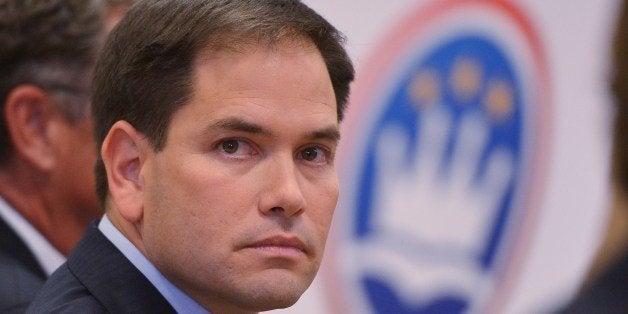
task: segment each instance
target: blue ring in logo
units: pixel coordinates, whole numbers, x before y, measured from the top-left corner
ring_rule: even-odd
[[[351,106],[347,118],[350,129],[349,147],[340,159],[351,160],[350,166],[341,168],[343,193],[330,244],[334,288],[331,297],[338,312],[411,313],[458,313],[468,311],[483,311],[496,305],[491,296],[501,297],[504,271],[522,250],[519,236],[522,229],[529,229],[534,210],[528,207],[538,197],[539,165],[544,146],[538,139],[547,111],[545,100],[543,60],[534,32],[521,13],[509,2],[469,0],[438,2],[418,15],[429,22],[422,22],[414,15],[396,29],[400,39],[387,39],[385,61],[366,64],[374,68],[366,85],[358,81],[358,94],[351,104],[367,110],[357,111]],[[486,12],[498,13],[503,24],[506,19],[516,34],[512,39],[524,52],[509,47],[510,36],[499,36],[487,26]],[[472,22],[458,27],[438,20],[442,15],[451,20],[463,16]],[[434,20],[430,32],[436,30],[437,36],[414,37],[411,30],[427,32],[424,27]],[[341,305],[340,297],[346,299],[351,307]]]
[[[361,172],[357,197],[356,218],[353,228],[357,241],[371,241],[376,237],[392,238],[382,240],[397,244],[388,247],[401,256],[412,250],[407,259],[432,259],[439,254],[436,263],[448,263],[450,258],[466,258],[484,272],[493,265],[496,250],[512,207],[513,194],[520,182],[517,178],[522,169],[521,161],[523,120],[520,86],[510,61],[503,52],[487,38],[479,34],[468,34],[447,41],[409,68],[386,103],[386,108],[372,130],[367,146],[364,166]],[[365,274],[363,281],[364,288],[378,313],[384,313],[394,309],[394,313],[438,313],[463,311],[470,301],[467,296],[450,293],[439,297],[421,306],[421,311],[403,304],[392,284],[374,274]],[[392,186],[398,178],[388,179],[382,176],[403,176],[408,174],[414,177],[409,180],[402,180],[403,184],[412,185],[412,180],[427,181],[433,185],[433,190],[445,191],[440,197],[459,197],[451,194],[457,192],[450,188],[451,180],[466,180],[463,193],[493,193],[491,202],[465,203],[471,208],[431,208],[415,211],[415,217],[406,214],[414,208],[433,204],[421,204],[421,191],[408,190],[405,194],[390,189],[408,188],[399,186],[378,188],[376,183],[383,181]],[[406,230],[395,225],[379,226],[375,217],[406,213],[404,219],[428,220],[440,214],[428,211],[453,210],[452,216],[442,215],[447,218],[473,220],[470,215],[483,215],[487,221],[480,221],[474,226],[464,226],[475,233],[463,235],[473,237],[483,234],[478,243],[460,243],[457,238],[461,235],[431,234],[425,230]],[[454,221],[436,221],[435,225],[416,223],[416,228],[447,228],[461,224]],[[380,161],[389,158],[390,149],[404,150],[395,161]],[[446,133],[434,135],[440,137],[440,143],[436,143],[423,132],[438,132],[434,129]],[[392,127],[403,140],[384,135]],[[479,132],[484,138],[468,139],[466,132]],[[435,119],[448,126],[425,126]],[[423,163],[423,153],[439,155]],[[463,148],[470,140],[482,147]],[[390,210],[389,206],[402,206],[407,208]],[[476,228],[490,226],[489,233]],[[461,162],[469,169],[459,172]],[[483,185],[500,183],[497,187],[491,186],[492,190]],[[474,195],[461,195],[473,202]],[[383,194],[386,199],[379,202],[375,200]],[[473,208],[487,204],[494,208]],[[471,176],[459,178],[464,172]],[[439,152],[424,152],[435,148]],[[416,188],[431,188],[417,184]],[[507,173],[495,174],[498,169]],[[472,158],[473,164],[464,162]],[[480,132],[472,128],[483,128]],[[420,163],[432,168],[421,167]],[[393,200],[389,197],[403,198]]]

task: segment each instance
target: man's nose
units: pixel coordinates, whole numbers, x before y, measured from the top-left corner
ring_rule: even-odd
[[[303,178],[300,173],[293,157],[291,156],[282,156],[267,160],[263,170],[264,172],[262,181],[263,187],[259,202],[259,210],[266,215],[278,213],[286,217],[290,217],[301,213],[307,206],[302,187]]]

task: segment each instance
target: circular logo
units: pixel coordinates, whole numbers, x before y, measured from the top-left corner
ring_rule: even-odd
[[[539,198],[545,144],[540,136],[547,126],[548,104],[545,90],[547,82],[540,46],[529,23],[515,6],[507,1],[448,1],[420,8],[397,27],[380,46],[381,50],[365,65],[354,88],[339,159],[343,195],[339,204],[333,233],[328,245],[327,286],[336,312],[375,313],[440,313],[485,312],[500,306],[497,301],[505,298],[507,275],[515,270],[515,257],[525,253],[525,236],[532,231],[535,203]]]

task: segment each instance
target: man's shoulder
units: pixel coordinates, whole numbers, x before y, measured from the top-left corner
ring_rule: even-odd
[[[74,275],[65,263],[58,270],[53,273],[49,279],[44,285],[34,302],[28,308],[27,313],[77,313],[81,312],[88,313],[107,313],[106,309]]]
[[[103,313],[107,312],[106,305],[99,301],[99,296],[95,295],[89,285],[85,283],[85,274],[72,270],[72,264],[83,264],[86,268],[95,263],[98,256],[89,254],[85,258],[85,251],[90,249],[91,247],[98,246],[99,241],[88,234],[93,234],[97,230],[90,228],[89,232],[86,234],[70,256],[67,262],[63,264],[50,276],[41,289],[32,303],[28,308],[27,313]],[[105,277],[108,275],[96,267],[90,270],[91,275]],[[104,255],[109,252],[103,252]]]
[[[0,253],[0,278],[3,278],[0,281],[0,313],[22,312],[26,307],[34,298],[38,291],[44,283],[44,280],[34,273],[29,269],[10,256]]]
[[[174,310],[165,299],[148,280],[98,229],[94,224],[88,230],[66,262],[49,278],[29,308],[28,313],[98,313],[107,312],[118,313],[122,312],[135,313],[174,313]]]

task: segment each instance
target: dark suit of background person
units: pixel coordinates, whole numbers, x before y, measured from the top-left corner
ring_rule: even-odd
[[[614,195],[613,205],[608,220],[607,232],[586,281],[578,295],[559,312],[562,313],[628,313],[628,1],[622,1],[614,42],[613,76],[612,89],[614,96],[616,112],[614,130],[612,175],[613,179]]]
[[[2,313],[10,313],[25,309],[28,304],[34,297],[39,289],[47,278],[46,274],[30,251],[22,241],[4,221],[0,220],[0,297],[0,308]]]
[[[32,271],[24,267],[24,265],[18,263],[15,259],[8,257],[4,254],[0,254],[0,278],[11,285],[0,285],[0,294],[4,296],[2,302],[9,299],[12,300],[9,304],[0,303],[0,308],[2,308],[4,313],[18,313],[23,311],[24,309],[34,297],[45,280],[40,277],[35,276]]]
[[[96,154],[89,114],[89,90],[95,58],[108,29],[120,19],[130,1],[113,0],[0,0],[0,313],[23,312],[49,275],[62,263],[85,231],[90,221],[102,214],[94,190],[93,166]]]

